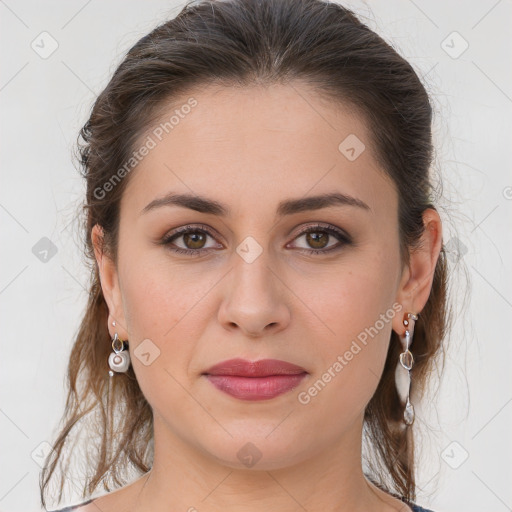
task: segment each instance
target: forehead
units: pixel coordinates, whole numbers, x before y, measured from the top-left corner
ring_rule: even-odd
[[[353,109],[333,102],[298,84],[286,85],[239,87],[212,86],[193,90],[168,104],[161,112],[161,116],[140,138],[134,150],[146,144],[151,147],[135,168],[123,196],[121,208],[140,211],[151,201],[169,191],[194,193],[220,200],[234,206],[234,211],[242,211],[244,205],[256,211],[278,203],[284,197],[297,197],[335,191],[358,197],[371,206],[375,214],[395,206],[394,187],[376,161],[364,120]]]

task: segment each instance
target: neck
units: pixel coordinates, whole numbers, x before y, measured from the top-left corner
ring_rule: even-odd
[[[393,510],[411,510],[406,507],[397,508],[397,503],[392,504],[389,496],[366,479],[362,471],[361,460],[362,417],[334,444],[326,445],[322,452],[311,454],[306,446],[292,451],[305,453],[298,461],[285,466],[282,458],[273,460],[262,453],[261,459],[251,467],[241,468],[237,457],[232,461],[219,461],[200,449],[194,447],[183,438],[170,431],[163,421],[155,413],[154,424],[154,457],[152,469],[145,478],[137,497],[135,510],[139,512],[179,510],[190,512],[258,512],[277,509],[281,512],[294,512],[298,511],[367,512]],[[245,439],[239,443],[240,447],[248,445]],[[244,448],[249,454],[250,448]]]

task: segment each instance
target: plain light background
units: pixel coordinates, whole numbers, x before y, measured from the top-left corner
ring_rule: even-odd
[[[382,36],[411,62],[432,95],[435,106],[436,169],[442,174],[445,198],[440,210],[454,271],[454,293],[459,293],[456,325],[448,341],[449,349],[441,385],[428,405],[417,406],[418,453],[418,503],[437,512],[507,511],[512,509],[512,408],[510,320],[512,309],[511,243],[512,223],[511,125],[512,95],[512,47],[510,35],[512,4],[511,0],[474,0],[465,2],[391,0],[341,3],[354,9],[370,27]],[[183,2],[155,0],[48,2],[0,0],[1,54],[0,80],[1,148],[0,218],[2,234],[0,276],[1,336],[0,381],[0,512],[40,511],[38,483],[41,455],[53,438],[64,407],[66,367],[73,336],[79,324],[87,296],[87,273],[74,220],[85,188],[71,158],[74,141],[96,95],[102,90],[126,51],[144,34],[179,11]],[[466,268],[472,286],[463,308],[464,283],[461,268]],[[49,56],[41,57],[41,37],[48,52],[54,39],[59,47]],[[54,248],[42,262],[41,247]],[[81,501],[78,494],[69,497],[69,504]]]

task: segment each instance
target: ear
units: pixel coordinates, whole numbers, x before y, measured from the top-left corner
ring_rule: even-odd
[[[403,309],[393,319],[393,329],[400,335],[404,335],[405,329],[403,322],[404,314],[408,312],[417,314],[421,312],[428,300],[431,290],[436,266],[442,245],[442,224],[438,212],[429,207],[423,214],[423,221],[425,228],[420,245],[417,249],[411,250],[409,265],[404,267],[399,288],[397,292],[396,301],[402,305]]]
[[[112,259],[104,253],[103,249],[104,235],[103,229],[99,224],[95,224],[91,232],[91,239],[94,249],[95,256],[99,271],[101,285],[104,297],[109,310],[108,328],[112,338],[117,331],[119,339],[127,340],[128,336],[122,303],[122,298],[117,269]],[[114,320],[116,325],[111,325]]]

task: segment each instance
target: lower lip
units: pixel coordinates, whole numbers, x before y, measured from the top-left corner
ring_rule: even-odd
[[[307,373],[290,375],[275,375],[263,377],[249,377],[218,375],[206,375],[207,379],[218,389],[236,398],[246,400],[263,400],[270,399],[287,392],[298,386]]]

